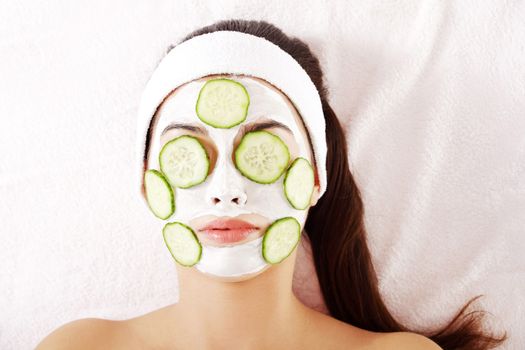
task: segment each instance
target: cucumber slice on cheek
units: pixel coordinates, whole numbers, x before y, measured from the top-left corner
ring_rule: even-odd
[[[170,217],[174,213],[175,209],[174,193],[170,185],[162,173],[154,169],[150,169],[145,172],[144,179],[144,184],[147,203],[151,211],[159,218],[164,220]]]
[[[235,165],[242,175],[257,183],[266,184],[275,182],[282,174],[285,170],[289,162],[290,154],[287,146],[278,136],[266,131],[256,131],[245,134],[235,152]]]
[[[242,84],[236,81],[229,79],[222,78],[209,80],[204,84],[200,91],[196,104],[196,113],[201,121],[216,128],[231,128],[243,122],[246,118],[250,101],[248,92]]]
[[[159,162],[161,170],[165,175],[168,180],[173,186],[181,188],[188,188],[201,183],[207,178],[210,164],[209,157],[204,146],[200,142],[197,138],[187,135],[182,135],[170,141],[163,146],[159,155]]]
[[[307,208],[310,202],[314,187],[314,172],[312,167],[307,159],[301,157],[294,159],[294,161],[287,171],[283,182],[285,195],[290,204],[296,209],[303,210]]]
[[[184,266],[190,267],[196,264],[200,260],[202,253],[202,247],[194,231],[187,225],[177,222],[172,222],[165,225],[163,229],[163,234],[164,240],[174,259],[180,264]]]
[[[299,223],[294,217],[284,217],[273,222],[266,231],[262,243],[262,254],[264,258],[268,263],[273,264],[279,263],[289,256],[298,244],[300,237],[301,228]]]

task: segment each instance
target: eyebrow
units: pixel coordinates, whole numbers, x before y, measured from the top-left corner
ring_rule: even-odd
[[[166,126],[164,130],[162,131],[161,136],[163,135],[170,130],[177,129],[182,129],[191,131],[195,132],[199,134],[205,135],[209,134],[205,128],[186,123],[171,123],[167,126]]]
[[[256,123],[256,122],[244,125],[242,128],[242,135],[243,135],[249,132],[259,131],[264,129],[275,128],[279,128],[284,130],[293,135],[291,129],[287,126],[275,120],[269,120]],[[182,129],[192,131],[202,135],[208,135],[208,131],[204,128],[193,124],[183,123],[171,123],[162,131],[161,136],[165,134],[167,131],[175,129]]]

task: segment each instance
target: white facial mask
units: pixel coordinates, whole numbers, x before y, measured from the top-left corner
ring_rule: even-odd
[[[244,122],[230,129],[215,128],[202,122],[196,114],[195,107],[199,92],[206,81],[195,81],[179,87],[176,93],[166,100],[162,106],[151,144],[148,169],[159,169],[158,156],[161,148],[160,133],[168,125],[173,122],[198,124],[208,130],[210,138],[218,151],[216,163],[205,181],[193,187],[185,189],[174,188],[176,209],[174,214],[166,220],[179,222],[189,225],[190,220],[204,215],[227,216],[233,217],[243,214],[256,214],[264,216],[271,222],[284,217],[294,217],[303,228],[309,210],[297,210],[290,205],[284,194],[283,184],[284,174],[272,184],[258,184],[243,176],[236,168],[232,158],[234,147],[233,141],[242,125],[264,117],[278,121],[289,127],[298,146],[291,144],[292,137],[288,138],[281,136],[286,132],[276,129],[267,130],[282,138],[289,149],[291,162],[298,157],[303,157],[313,164],[307,137],[303,136],[292,110],[280,94],[256,80],[245,77],[229,78],[239,82],[248,90],[250,98],[247,117]],[[237,277],[250,274],[261,270],[269,264],[262,257],[262,236],[255,240],[243,244],[221,247],[203,245],[201,260],[194,266],[202,272],[219,277]],[[185,130],[177,130],[165,140],[186,134]],[[212,201],[214,197],[221,199],[217,204]],[[235,197],[239,198],[238,204],[231,201]]]

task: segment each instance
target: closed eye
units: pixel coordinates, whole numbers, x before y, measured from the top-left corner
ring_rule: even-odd
[[[174,129],[191,131],[194,134],[190,136],[197,137],[206,149],[210,158],[210,166],[209,171],[212,172],[216,164],[218,151],[213,143],[209,138],[209,134],[205,127],[200,126],[195,123],[188,123],[176,122],[168,125],[162,132],[161,137],[169,131]],[[234,141],[234,149],[237,147],[243,136],[250,132],[252,132],[275,128],[280,129],[290,135],[292,141],[294,139],[292,130],[288,126],[272,119],[262,121],[249,123],[241,125],[239,132]],[[233,163],[235,164],[234,153],[232,151],[231,158]],[[202,135],[206,137],[198,137]]]

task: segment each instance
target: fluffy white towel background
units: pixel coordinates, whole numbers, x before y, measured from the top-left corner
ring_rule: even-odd
[[[444,324],[473,295],[486,294],[476,305],[490,312],[491,327],[508,329],[510,338],[504,349],[525,349],[525,93],[524,2],[520,1],[297,1],[49,1],[42,3],[26,1],[0,2],[0,223],[2,250],[0,257],[0,349],[30,349],[55,328],[74,319],[89,317],[116,319],[133,317],[178,301],[175,265],[163,242],[158,221],[136,199],[132,186],[135,116],[142,87],[169,45],[196,28],[226,18],[265,19],[308,42],[320,59],[326,75],[332,105],[347,129],[351,167],[363,194],[370,245],[386,304],[400,320],[420,331]]]

